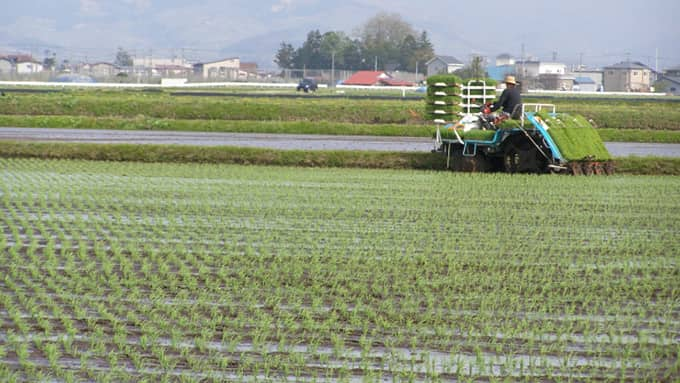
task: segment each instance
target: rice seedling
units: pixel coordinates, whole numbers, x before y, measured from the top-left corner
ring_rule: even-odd
[[[60,379],[129,381],[170,379],[261,380],[410,380],[427,381],[474,380],[667,380],[677,375],[678,302],[676,236],[679,227],[680,185],[675,177],[641,177],[619,176],[594,179],[541,176],[472,175],[430,172],[248,167],[189,164],[158,164],[0,159],[0,219],[5,226],[0,254],[0,317],[8,330],[6,343],[0,342],[0,378],[27,381],[47,373]]]

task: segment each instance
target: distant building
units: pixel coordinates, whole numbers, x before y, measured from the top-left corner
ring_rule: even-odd
[[[595,85],[595,91],[600,91],[604,90],[604,74],[602,70],[596,70],[581,69],[573,71],[569,74],[575,77],[575,82],[580,78],[584,85],[587,81],[584,78],[589,78]],[[586,91],[583,87],[579,87],[581,91]],[[590,88],[590,85],[586,85],[585,89],[586,88]]]
[[[414,82],[405,81],[394,78],[386,72],[382,71],[358,71],[343,82],[343,85],[352,85],[375,86],[413,86]]]
[[[26,60],[20,60],[16,62],[16,72],[19,74],[27,74],[38,73],[43,71],[43,64],[37,61],[32,59]]]
[[[140,57],[142,58],[133,58],[133,73],[142,74],[149,76],[160,77],[164,77],[168,76],[172,77],[181,76],[186,76],[192,72],[192,66],[183,58],[178,57],[168,58]]]
[[[257,63],[253,62],[240,62],[239,69],[239,78],[243,79],[252,78],[256,78],[258,75],[258,67]]]
[[[680,95],[680,66],[666,70],[663,74],[661,74],[658,80],[666,85],[665,92],[675,95]]]
[[[9,59],[2,57],[0,57],[0,74],[7,74],[15,72],[13,66],[12,61],[9,60]]]
[[[497,56],[495,66],[498,67],[509,66],[513,66],[515,65],[515,61],[514,57],[506,53]]]
[[[539,74],[539,82],[545,90],[550,90],[571,91],[574,86],[575,78],[572,76],[564,74],[549,73]]]
[[[234,80],[239,78],[240,64],[240,60],[237,56],[216,61],[203,63],[198,63],[193,65],[193,71],[195,75],[200,76],[206,79],[223,79]]]
[[[584,92],[595,92],[600,90],[600,84],[597,84],[592,78],[588,77],[574,77],[574,84],[573,89]]]
[[[536,78],[544,74],[558,74],[562,75],[566,74],[566,65],[562,63],[554,62],[528,61],[519,61],[515,63],[517,75],[522,78]]]
[[[115,76],[119,71],[119,67],[113,64],[104,62],[98,62],[90,64],[85,64],[80,68],[81,73],[89,75],[93,77],[108,77]]]
[[[604,68],[604,86],[607,91],[632,92],[648,92],[651,88],[651,84],[652,70],[645,65],[639,62],[632,62],[628,61],[615,64]]]
[[[436,56],[426,62],[427,76],[438,74],[447,74],[452,73],[458,70],[463,68],[464,64],[453,56]]]

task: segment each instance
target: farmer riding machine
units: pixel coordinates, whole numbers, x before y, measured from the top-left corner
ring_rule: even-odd
[[[434,150],[445,155],[447,168],[460,171],[504,171],[510,173],[540,173],[595,174],[612,174],[614,170],[613,162],[599,135],[588,121],[582,116],[556,112],[555,104],[520,104],[512,114],[512,118],[499,118],[491,115],[487,107],[489,101],[495,99],[495,82],[491,80],[473,80],[463,84],[458,77],[450,75],[436,75],[428,78],[428,83],[426,111],[437,125]]]

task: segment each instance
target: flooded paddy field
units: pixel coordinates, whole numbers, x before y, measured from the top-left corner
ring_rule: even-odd
[[[421,381],[498,381],[502,379],[540,381],[671,381],[679,377],[680,307],[679,275],[680,181],[677,177],[565,177],[494,174],[179,164],[158,164],[0,159],[0,380],[5,381]]]

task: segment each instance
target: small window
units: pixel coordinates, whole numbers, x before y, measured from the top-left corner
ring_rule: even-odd
[[[633,75],[636,76],[639,74],[637,71],[633,71]]]

